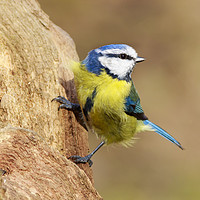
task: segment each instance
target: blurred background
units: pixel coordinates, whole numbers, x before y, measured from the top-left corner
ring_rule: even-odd
[[[200,119],[200,70],[199,66],[200,60],[199,54],[200,50],[200,1],[196,0],[177,1],[141,0],[103,0],[99,1],[89,0],[39,0],[42,8],[50,17],[52,21],[69,33],[74,40],[81,60],[85,57],[90,50],[106,44],[117,43],[125,43],[134,47],[140,56],[145,57],[146,61],[137,65],[133,75],[134,81],[141,98],[143,108],[149,119],[165,129],[180,141],[185,150],[181,150],[155,133],[149,132],[138,134],[135,144],[130,149],[119,146],[110,146],[102,148],[93,158],[94,163],[93,167],[96,189],[105,200],[180,200],[200,200],[200,133],[199,129]],[[91,150],[99,143],[95,136],[89,135]]]

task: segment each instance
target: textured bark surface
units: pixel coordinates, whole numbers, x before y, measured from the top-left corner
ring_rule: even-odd
[[[60,153],[46,143],[38,134],[26,129],[8,127],[0,130],[1,141],[0,145],[0,149],[4,151],[0,153],[1,167],[7,172],[2,177],[2,192],[6,200],[7,199],[21,199],[19,200],[28,199],[99,199],[99,196],[93,187],[91,182],[86,175],[83,170],[60,154]]]
[[[100,198],[90,182],[93,182],[91,169],[87,165],[79,165],[85,172],[63,157],[68,157],[72,155],[86,155],[88,152],[88,135],[78,123],[76,118],[73,113],[65,110],[58,111],[57,109],[59,104],[50,100],[59,95],[65,96],[73,102],[77,101],[73,80],[73,74],[66,69],[71,60],[78,60],[78,58],[73,41],[67,33],[50,21],[48,16],[42,11],[38,3],[34,0],[1,0],[0,3],[0,109],[0,154],[1,182],[0,197],[7,199],[22,199],[23,195],[30,199],[39,199],[48,198],[48,194],[56,195],[54,199],[98,199]],[[7,170],[6,174],[1,170]],[[4,128],[9,126],[13,128]]]

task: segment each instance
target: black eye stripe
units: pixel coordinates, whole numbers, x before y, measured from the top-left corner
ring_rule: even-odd
[[[107,57],[114,57],[119,58],[125,60],[125,59],[128,60],[135,60],[133,57],[124,53],[120,54],[106,54]]]
[[[118,57],[122,59],[133,60],[133,57],[129,56],[131,55],[123,54],[119,54]]]

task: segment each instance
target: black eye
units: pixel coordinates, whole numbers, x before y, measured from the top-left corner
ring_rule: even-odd
[[[119,54],[119,58],[123,59],[127,59],[128,57],[128,55],[126,54]]]

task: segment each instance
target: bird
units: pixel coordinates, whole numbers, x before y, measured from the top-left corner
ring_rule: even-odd
[[[128,146],[132,144],[136,133],[144,131],[153,131],[159,134],[176,145],[181,149],[184,149],[177,140],[163,129],[158,126],[149,120],[147,116],[145,115],[140,102],[140,98],[131,76],[136,64],[146,60],[142,57],[139,57],[135,49],[126,44],[110,44],[91,50],[82,62],[77,62],[73,61],[70,68],[74,74],[74,78],[79,104],[73,103],[61,96],[56,97],[52,101],[58,101],[60,104],[59,109],[63,108],[72,111],[78,111],[82,114],[84,121],[83,125],[88,132],[94,133],[101,139],[101,143],[89,154],[83,157],[76,155],[69,157],[76,163],[89,163],[89,167],[93,164],[91,157],[105,144],[109,145],[114,143],[121,144],[125,146]]]

